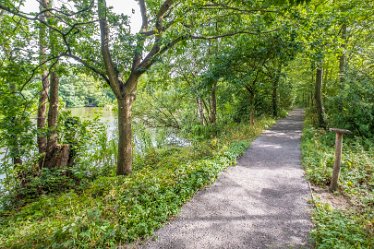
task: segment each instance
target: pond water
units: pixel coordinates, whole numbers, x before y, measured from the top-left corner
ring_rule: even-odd
[[[80,118],[84,120],[92,120],[97,117],[99,117],[100,122],[101,122],[107,126],[107,131],[108,139],[113,139],[117,133],[118,122],[117,121],[117,115],[115,111],[109,108],[93,107],[94,108],[86,107],[83,107],[79,108],[72,108],[64,109],[70,111],[71,111],[72,115]],[[4,159],[3,159],[5,151],[5,149],[4,148],[0,148],[0,163],[2,163]],[[1,174],[0,175],[0,181],[5,178],[5,175]],[[0,186],[1,188],[1,183]]]
[[[144,147],[144,134],[146,133],[151,142],[151,146],[157,146],[161,144],[171,144],[181,146],[189,146],[190,142],[178,136],[174,131],[157,129],[153,128],[146,128],[145,131],[143,125],[143,130],[139,130],[141,123],[139,120],[133,120],[134,125],[133,126],[134,134],[133,134],[135,146],[135,153],[143,153]],[[106,125],[107,129],[107,134],[108,140],[116,139],[117,135],[118,120],[116,111],[110,108],[96,107],[83,107],[79,108],[74,108],[64,109],[71,111],[71,114],[80,118],[84,120],[92,120],[98,118],[100,122]],[[0,164],[2,161],[2,157],[5,150],[0,148]],[[5,175],[0,174],[0,181]],[[161,137],[160,134],[164,134]]]
[[[80,118],[84,120],[92,120],[97,117],[99,118],[100,122],[101,122],[107,126],[107,130],[108,138],[111,139],[115,137],[117,133],[118,121],[117,114],[112,108],[96,107],[81,107],[77,108],[71,108],[65,109],[71,111],[72,115]]]
[[[110,108],[94,107],[82,107],[78,108],[70,108],[66,110],[71,111],[72,115],[79,117],[86,120],[91,120],[95,118],[95,117],[99,117],[99,120],[107,126],[108,139],[112,139],[115,138],[118,132],[117,130],[118,124],[118,119],[116,111]],[[181,146],[187,146],[191,144],[188,141],[178,136],[176,133],[169,130],[166,135],[164,143],[169,144],[173,144]],[[140,152],[142,145],[142,136],[138,131],[136,127],[140,125],[142,121],[134,119],[133,122],[134,137],[135,147],[138,152]],[[152,128],[146,128],[147,132],[151,137],[152,142],[153,146],[157,146],[157,141],[156,137],[162,132],[166,132],[163,130]]]

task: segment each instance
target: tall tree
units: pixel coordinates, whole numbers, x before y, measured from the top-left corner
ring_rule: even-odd
[[[173,4],[173,0],[165,0],[162,4],[154,17],[154,29],[150,31],[150,25],[146,5],[144,0],[139,0],[139,4],[142,18],[142,24],[137,41],[136,48],[134,52],[133,61],[128,77],[123,81],[117,65],[112,59],[112,54],[109,43],[110,39],[110,30],[108,24],[108,11],[105,0],[98,0],[98,11],[100,27],[101,41],[101,52],[106,71],[105,75],[106,79],[114,93],[117,99],[118,107],[118,121],[119,137],[118,148],[117,175],[129,175],[132,171],[132,131],[131,127],[132,117],[132,107],[136,94],[136,90],[140,76],[146,72],[154,63],[157,57],[165,52],[179,41],[183,39],[183,36],[178,37],[166,45],[162,45],[165,32],[170,24],[164,22],[165,17],[169,14]],[[145,50],[145,35],[149,35],[154,37],[150,50],[147,55],[143,58],[143,54]]]
[[[244,34],[257,35],[263,24],[271,21],[271,16],[278,12],[271,3],[260,1],[249,2],[201,1],[195,0],[183,1],[163,0],[165,1],[139,0],[142,23],[141,28],[134,36],[125,25],[129,24],[126,17],[115,15],[107,8],[105,0],[76,1],[74,7],[69,9],[68,4],[62,3],[62,8],[52,8],[45,12],[46,21],[41,18],[42,13],[28,14],[18,10],[10,1],[0,2],[0,8],[21,17],[44,24],[49,28],[52,40],[57,34],[64,48],[55,49],[51,46],[51,58],[64,56],[72,58],[83,64],[87,68],[104,79],[116,96],[118,107],[119,129],[117,174],[122,175],[130,174],[132,170],[132,148],[131,144],[132,136],[131,125],[133,104],[139,79],[160,57],[178,43],[190,39],[204,39],[208,40]],[[51,103],[48,116],[47,158],[53,158],[54,152],[62,152],[64,147],[58,146],[55,126],[57,101],[56,86],[58,86],[58,78],[54,72],[57,65],[55,65],[50,73],[50,93],[56,95],[50,97]],[[281,9],[286,8],[287,1],[277,1],[277,6]],[[205,23],[215,23],[220,22],[219,35],[217,29]],[[96,49],[99,42],[101,56],[97,56]],[[100,30],[100,42],[95,36],[97,30]],[[213,122],[216,120],[214,111],[209,119]],[[211,106],[215,107],[216,98],[211,98]],[[257,27],[252,26],[252,22],[258,22]],[[97,29],[97,15],[99,26]],[[215,86],[211,92],[215,93]],[[227,25],[234,23],[238,25]]]
[[[46,66],[47,60],[47,33],[46,26],[42,24],[39,24],[39,60],[41,67],[41,82],[42,82],[40,91],[39,96],[38,110],[37,117],[37,128],[38,130],[37,135],[38,149],[43,158],[40,161],[40,167],[42,167],[44,163],[44,159],[46,151],[47,143],[47,139],[45,131],[46,127],[46,118],[48,97],[49,81],[48,77],[49,75],[47,65]],[[48,0],[40,1],[40,10],[42,13],[39,18],[44,22],[46,21],[44,10],[46,10],[49,5]]]
[[[322,92],[323,78],[323,69],[321,64],[318,64],[316,69],[316,73],[315,92],[315,97],[316,109],[318,124],[319,127],[326,129],[327,125],[326,126],[325,112],[323,104]]]

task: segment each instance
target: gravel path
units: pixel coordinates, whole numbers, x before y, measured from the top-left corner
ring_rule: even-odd
[[[309,248],[308,239],[308,233],[311,228],[310,214],[310,208],[306,201],[311,198],[308,185],[304,178],[304,173],[300,165],[300,140],[303,121],[303,110],[293,110],[287,118],[278,121],[276,125],[266,131],[252,143],[251,147],[242,158],[238,159],[238,165],[227,169],[212,186],[198,192],[191,201],[184,205],[179,216],[155,233],[155,237],[150,239],[143,244],[140,248],[192,248],[196,249],[205,248],[260,248]]]

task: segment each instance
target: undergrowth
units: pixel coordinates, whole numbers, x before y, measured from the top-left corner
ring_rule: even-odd
[[[341,170],[339,181],[339,188],[335,195],[343,195],[348,199],[351,206],[347,209],[335,209],[321,200],[317,200],[316,207],[313,213],[313,219],[315,226],[311,234],[317,249],[374,248],[374,144],[366,138],[344,136],[343,151]],[[335,133],[325,131],[312,128],[309,119],[306,119],[305,126],[303,131],[302,146],[303,164],[305,168],[307,178],[314,184],[327,190],[330,183],[334,161],[334,153]]]
[[[273,120],[262,119],[253,130],[246,124],[227,127],[224,135],[205,141],[195,142],[189,147],[160,148],[149,152],[142,162],[138,162],[132,175],[128,177],[102,176],[97,178],[83,190],[72,190],[68,192],[43,195],[34,201],[17,209],[0,211],[0,248],[113,248],[150,235],[172,216],[178,213],[182,204],[191,198],[196,191],[213,182],[221,171],[231,165],[235,164],[236,160],[246,149],[254,138],[266,127],[273,123]]]

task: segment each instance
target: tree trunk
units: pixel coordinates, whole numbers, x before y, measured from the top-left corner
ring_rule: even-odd
[[[146,44],[146,40],[143,35],[138,36],[137,42],[130,73],[125,83],[123,82],[116,64],[112,59],[109,42],[110,38],[110,31],[107,20],[107,9],[105,0],[97,0],[98,13],[99,19],[101,52],[103,61],[105,68],[105,75],[100,74],[110,86],[118,102],[118,119],[119,139],[118,150],[117,175],[127,175],[131,173],[132,169],[132,146],[131,115],[132,104],[134,100],[139,77],[150,68],[159,56],[164,53],[180,40],[178,39],[168,45],[161,46],[163,38],[162,34],[168,28],[163,25],[163,19],[169,12],[174,1],[170,0],[165,0],[159,10],[155,20],[157,33],[154,37],[153,45],[147,55],[143,55],[145,47],[152,44]],[[140,32],[148,32],[148,21],[145,1],[141,0],[139,4],[142,20]]]
[[[275,78],[273,82],[272,93],[272,106],[273,116],[276,117],[278,116],[278,108],[279,110],[278,103],[278,87],[280,78],[281,70],[281,66],[280,64],[277,70]]]
[[[47,138],[46,153],[43,167],[51,168],[68,166],[69,162],[74,162],[71,159],[70,146],[66,144],[62,145],[58,144],[58,133],[57,129],[58,123],[59,92],[59,78],[56,69],[60,66],[57,60],[51,70],[50,68],[50,86],[49,99],[48,122],[48,129]],[[51,28],[49,28],[49,37],[50,53],[53,57],[57,55],[56,46],[58,43],[57,37],[54,30]],[[57,19],[53,17],[49,11],[44,12],[46,20],[51,25],[58,25]],[[43,8],[53,8],[52,2],[48,0],[43,0]]]
[[[39,50],[40,56],[39,54],[40,59],[39,60],[41,65],[42,71],[41,77],[42,83],[42,88],[39,95],[39,100],[37,116],[37,142],[40,155],[46,153],[47,139],[45,132],[46,124],[46,112],[48,97],[48,90],[49,86],[48,73],[46,65],[45,66],[46,60],[46,51],[47,47],[46,40],[47,33],[46,32],[46,28],[44,25],[40,25],[39,30]],[[47,6],[43,6],[43,2],[40,2],[40,12],[47,8]],[[40,14],[40,20],[44,21],[46,20],[44,14]],[[41,168],[42,167],[44,159],[42,159],[39,164]]]
[[[59,86],[59,79],[56,72],[52,71],[51,73],[50,71],[50,99],[48,115],[48,134],[47,151],[49,151],[53,150],[53,148],[57,147],[58,141],[57,125],[58,117],[59,97],[58,99],[59,93],[58,94]]]
[[[18,135],[19,134],[13,133],[11,137],[14,142],[14,145],[10,148],[12,156],[12,159],[13,165],[22,165],[23,163],[21,156],[20,149],[20,139]],[[20,125],[16,117],[12,117],[12,124],[14,124],[17,126],[19,126]]]
[[[211,91],[210,102],[210,117],[209,119],[211,124],[216,124],[216,120],[217,106],[216,92],[217,88],[217,83],[215,80],[212,85]]]
[[[46,123],[46,115],[48,96],[48,86],[49,88],[48,72],[43,72],[42,77],[42,89],[40,93],[37,117],[37,127],[38,131],[37,136],[38,134],[37,140],[39,152],[41,154],[46,152],[47,140],[45,133]]]
[[[345,53],[346,46],[345,41],[346,43],[347,35],[347,25],[345,24],[342,25],[341,37],[343,40],[343,44],[341,45],[342,49],[342,53],[339,58],[339,81],[341,88],[345,80],[346,59],[346,51]]]
[[[273,113],[273,117],[277,117],[278,115],[278,106],[277,95],[278,85],[278,81],[273,81],[272,98],[272,105]]]
[[[253,92],[251,90],[249,99],[250,105],[250,126],[253,127],[254,127],[255,123],[255,108],[254,99],[255,97]]]
[[[11,138],[13,142],[12,146],[9,146],[10,153],[12,156],[12,161],[13,165],[22,165],[23,162],[21,157],[20,146],[20,141],[19,134],[16,132],[12,131],[11,136]],[[11,118],[11,124],[14,124],[15,127],[21,126],[21,121],[23,121],[19,118],[21,117],[13,116]],[[15,83],[11,81],[10,80],[9,87],[10,92],[14,93],[17,92],[17,88]]]
[[[254,127],[255,123],[255,121],[254,108],[251,108],[250,115],[250,126],[253,127]]]
[[[328,69],[328,65],[326,65],[326,67],[324,71],[324,76],[323,85],[322,89],[323,87],[323,93],[326,94],[327,94],[327,84],[329,71]]]
[[[319,66],[316,70],[316,74],[315,93],[315,97],[316,109],[318,121],[318,127],[320,127],[326,129],[326,125],[325,114],[323,105],[322,94],[323,69],[320,67]]]
[[[134,100],[134,95],[126,95],[122,98],[117,100],[118,102],[118,125],[119,135],[118,152],[117,171],[117,175],[127,175],[131,174],[132,170],[132,130],[131,125],[132,119],[131,114],[132,108],[132,104]]]
[[[50,74],[50,99],[48,115],[48,134],[47,141],[46,154],[43,166],[49,168],[63,167],[68,165],[69,161],[71,161],[70,154],[70,146],[65,144],[63,145],[58,145],[58,134],[57,129],[59,100],[58,96],[59,84],[59,79],[56,72],[53,70]]]
[[[106,17],[106,0],[98,0],[98,13],[100,21],[101,43],[101,52],[108,77],[109,84],[116,97],[118,106],[118,132],[119,136],[118,147],[117,170],[117,175],[129,175],[132,171],[132,139],[131,118],[132,104],[135,98],[136,87],[141,73],[136,73],[137,69],[136,68],[140,62],[141,56],[138,51],[135,52],[132,70],[128,79],[124,85],[120,78],[116,66],[112,60],[109,48],[109,29]]]
[[[346,47],[347,31],[347,25],[343,23],[341,33],[341,37],[343,40],[343,44],[341,45],[342,49],[342,53],[339,58],[339,82],[340,96],[343,92],[344,88],[345,77],[346,63],[346,50],[345,52]],[[341,111],[343,110],[343,105],[342,98],[339,98],[338,105],[338,110]]]
[[[201,98],[202,97],[197,97],[197,113],[198,119],[201,125],[206,125],[205,120],[204,109],[203,102]]]
[[[14,165],[18,165],[16,164],[21,165],[22,165],[23,162],[21,158],[17,156],[18,157],[13,157],[13,159],[12,160]]]
[[[313,88],[314,88],[316,87],[312,85],[315,84],[315,78],[314,80],[315,72],[314,74],[315,66],[314,62],[311,62],[311,81],[312,83],[310,89],[310,105],[313,109],[314,105],[314,97]]]

